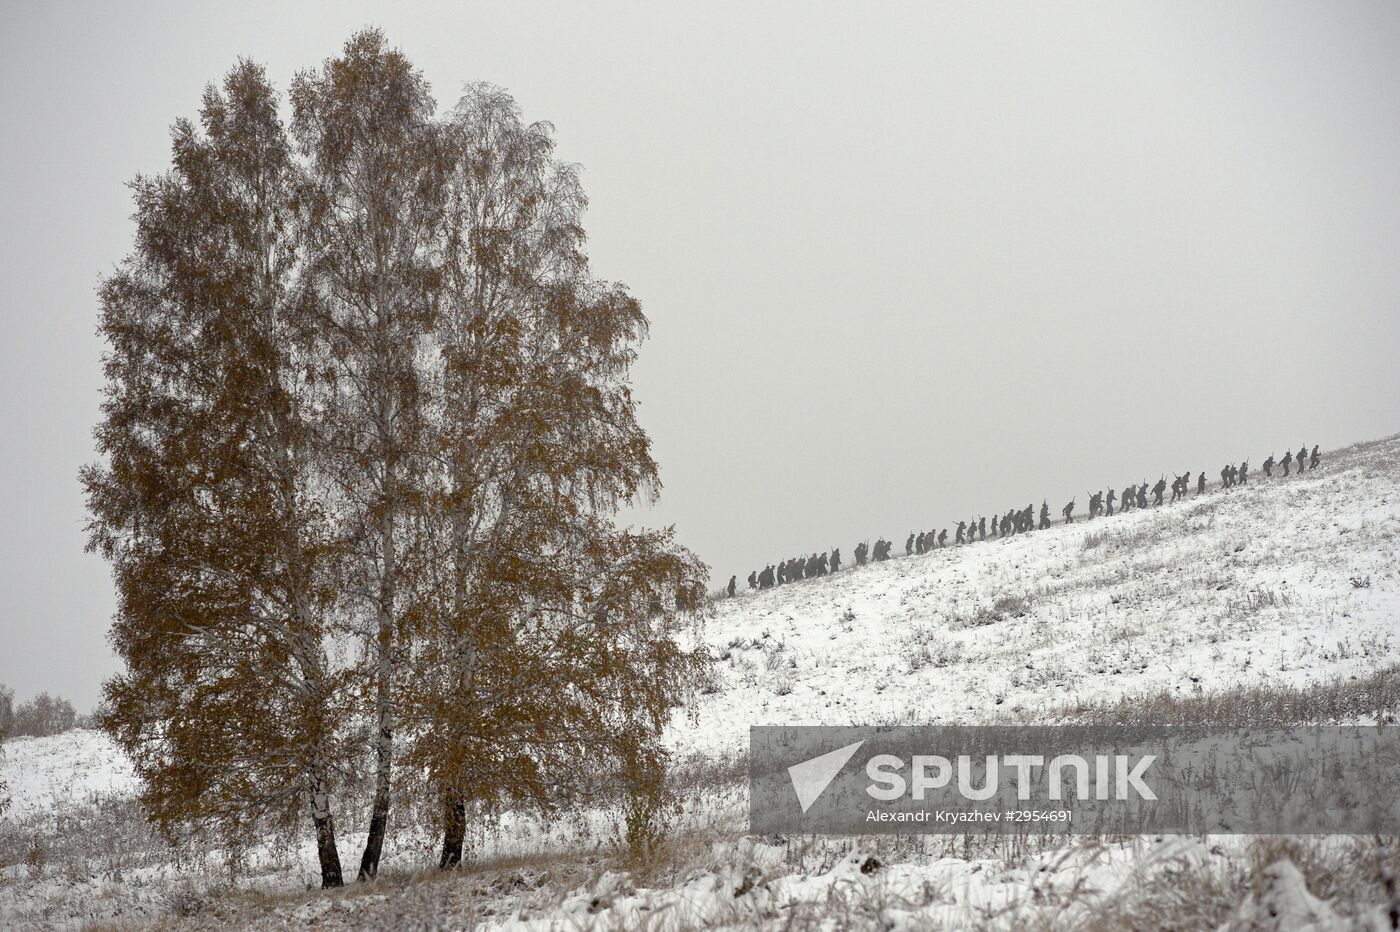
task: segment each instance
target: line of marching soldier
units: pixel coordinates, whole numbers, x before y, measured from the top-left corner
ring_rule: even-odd
[[[953,544],[966,544],[1050,528],[1049,502],[1042,501],[1037,520],[1034,505],[1009,509],[1005,514],[991,516],[990,527],[985,516],[957,522]],[[840,549],[832,548],[829,552],[791,558],[750,573],[747,580],[750,589],[761,590],[788,583],[827,575],[841,570]],[[1089,493],[1088,518],[1115,515],[1115,499],[1120,513],[1149,507],[1149,490],[1152,506],[1161,506],[1168,484],[1163,475],[1151,488],[1146,481],[1125,486],[1119,495],[1112,489]],[[1272,479],[1276,465],[1286,477],[1292,468],[1299,473],[1317,468],[1321,459],[1318,446],[1303,446],[1294,454],[1290,449],[1277,463],[1272,452],[1262,465],[1264,475]],[[911,532],[904,545],[905,555],[921,555],[947,546],[948,528],[937,531]],[[879,537],[872,550],[864,541],[854,548],[855,566],[862,566],[871,560],[882,562],[890,558],[893,543]],[[1222,488],[1247,484],[1249,464],[1245,461],[1238,465],[1228,464],[1220,472]],[[1188,497],[1192,472],[1174,476],[1171,486],[1171,503]],[[1072,498],[1061,510],[1064,524],[1072,524],[1076,501]],[[1198,496],[1206,491],[1206,473],[1202,471],[1197,475],[1196,492]],[[730,598],[736,594],[737,577],[732,575],[725,590]]]

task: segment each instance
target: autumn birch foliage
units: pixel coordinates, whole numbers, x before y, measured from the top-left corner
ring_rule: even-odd
[[[311,283],[317,293],[318,323],[335,389],[326,430],[334,455],[329,473],[347,506],[340,516],[350,560],[344,584],[358,601],[356,629],[364,635],[373,705],[375,786],[369,834],[358,871],[362,880],[376,876],[389,817],[400,665],[406,653],[405,612],[412,599],[415,561],[421,556],[413,538],[413,516],[422,506],[421,482],[428,424],[425,418],[422,367],[435,315],[443,189],[431,95],[421,74],[376,31],[364,31],[346,43],[342,56],[297,77],[292,86],[292,132],[308,165],[299,205]]]
[[[558,810],[624,788],[629,838],[653,838],[666,760],[659,735],[707,662],[686,629],[703,619],[705,566],[667,531],[618,528],[617,509],[658,495],[660,477],[630,389],[629,370],[649,326],[636,297],[589,269],[582,222],[586,201],[576,168],[555,158],[552,127],[526,121],[504,90],[476,84],[441,118],[422,75],[374,29],[353,35],[338,56],[292,81],[288,127],[259,67],[244,63],[205,98],[198,125],[176,123],[171,171],[136,181],[136,248],[101,288],[107,395],[97,435],[102,461],[85,471],[93,546],[112,563],[120,601],[111,636],[127,668],[107,684],[107,728],[134,759],[148,812],[169,834],[246,848],[262,825],[312,824],[324,886],[341,884],[334,812],[366,807],[368,832],[357,876],[375,878],[395,816],[427,812],[446,868],[463,860],[469,831],[508,806]]]
[[[659,731],[695,676],[702,659],[677,647],[682,628],[700,615],[704,567],[666,533],[623,533],[611,522],[619,504],[656,494],[660,480],[629,389],[628,370],[648,326],[639,304],[622,286],[594,279],[585,256],[582,217],[586,202],[575,167],[555,161],[551,126],[524,123],[513,100],[498,87],[475,84],[445,121],[443,143],[450,154],[444,266],[437,335],[442,363],[433,386],[441,419],[436,436],[442,465],[431,515],[440,573],[425,607],[411,693],[415,726],[410,759],[427,770],[444,799],[443,867],[460,861],[468,809],[526,802],[550,809],[588,774],[618,769],[647,755],[659,759]]]
[[[110,637],[126,668],[104,686],[110,711],[104,724],[131,758],[143,783],[142,800],[154,820],[173,838],[191,827],[210,829],[221,846],[237,851],[252,843],[254,828],[269,817],[285,824],[309,815],[317,837],[323,885],[342,883],[331,802],[347,760],[335,712],[343,676],[329,661],[335,532],[312,475],[318,469],[309,421],[317,400],[315,344],[296,285],[299,258],[288,204],[296,172],[272,91],[260,67],[244,62],[204,95],[199,128],[184,120],[174,126],[170,172],[134,181],[136,242],[132,255],[102,284],[100,331],[110,346],[105,356],[106,396],[96,438],[104,461],[83,471],[91,519],[91,545],[112,563],[119,605]]]

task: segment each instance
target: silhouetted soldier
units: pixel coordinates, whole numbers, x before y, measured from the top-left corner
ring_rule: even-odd
[[[1228,466],[1228,472],[1229,486],[1234,488],[1237,484],[1238,476],[1238,469],[1233,463]]]
[[[781,585],[788,581],[791,566],[789,561],[780,561],[776,567],[775,579],[777,585]]]
[[[760,589],[767,589],[773,587],[774,583],[774,567],[770,565],[764,569],[759,578]]]
[[[818,575],[823,576],[828,575],[828,553],[823,552],[818,559]]]
[[[748,577],[747,581],[751,589],[755,590],[758,588],[757,571],[751,571]]]
[[[941,529],[937,537],[938,546],[941,548],[946,545],[947,529]]]
[[[915,539],[915,534],[911,532],[906,541],[905,548],[906,556],[912,555],[913,547]]]
[[[814,552],[807,560],[805,564],[805,577],[811,579],[820,576],[819,567],[819,563],[817,555]]]
[[[980,541],[985,541],[987,537],[987,525],[985,515],[978,520],[978,531]]]
[[[1148,483],[1144,480],[1138,488],[1136,496],[1136,505],[1139,509],[1148,507],[1147,497]]]
[[[1309,471],[1316,468],[1320,462],[1319,446],[1315,444],[1312,448],[1309,461]]]
[[[1262,464],[1262,468],[1266,477],[1268,478],[1272,478],[1273,470],[1275,463],[1274,455],[1271,453]]]
[[[830,572],[834,574],[840,570],[841,562],[841,558],[839,549],[833,549],[831,553],[830,564]]]
[[[727,586],[727,594],[729,598],[733,598],[735,596],[736,588],[736,575],[732,575]]]
[[[1000,528],[1000,515],[994,515],[992,519],[991,529],[991,533],[994,538],[1001,537]]]
[[[1246,461],[1242,462],[1239,468],[1238,481],[1241,485],[1246,484],[1248,479],[1248,471],[1249,467],[1247,459]]]
[[[1296,470],[1300,474],[1304,471],[1304,467],[1307,460],[1308,452],[1307,446],[1303,445],[1299,450],[1295,458]]]
[[[1279,464],[1283,470],[1283,474],[1286,478],[1290,473],[1290,468],[1292,461],[1293,455],[1291,451],[1286,451],[1285,455]]]
[[[1110,487],[1107,492],[1107,496],[1105,501],[1106,507],[1106,516],[1114,516],[1114,505],[1116,497],[1116,490]]]
[[[1153,497],[1153,505],[1158,506],[1163,505],[1163,495],[1167,486],[1166,480],[1162,476],[1157,483],[1153,485],[1152,489]]]
[[[959,521],[956,528],[955,539],[955,544],[961,544],[965,543],[965,532],[966,526],[965,522]]]
[[[1206,477],[1203,470],[1198,475],[1197,495],[1204,494],[1206,487]]]
[[[1187,495],[1189,491],[1191,472],[1188,470],[1182,478],[1182,498],[1184,499]]]
[[[921,555],[925,552],[925,535],[923,532],[919,532],[916,538],[915,545],[915,553]]]

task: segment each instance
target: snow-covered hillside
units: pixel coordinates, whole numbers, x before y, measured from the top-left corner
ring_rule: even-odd
[[[701,635],[715,660],[712,679],[667,734],[680,759],[718,775],[694,780],[662,866],[641,874],[623,872],[607,857],[610,813],[592,812],[548,825],[520,814],[506,815],[504,829],[475,840],[476,869],[446,880],[394,879],[329,895],[305,889],[315,875],[312,847],[259,853],[252,873],[232,889],[216,864],[177,863],[157,846],[130,847],[135,785],[129,765],[103,735],[87,732],[9,742],[1,768],[14,802],[0,829],[11,856],[0,875],[0,926],[77,927],[92,921],[138,925],[175,919],[192,926],[470,927],[479,924],[521,928],[1060,927],[1137,928],[1169,908],[1178,927],[1302,928],[1348,927],[1346,915],[1381,921],[1384,884],[1368,840],[1143,839],[1114,845],[1082,837],[1031,850],[1006,840],[969,838],[793,839],[745,837],[746,791],[737,761],[751,724],[961,723],[1052,718],[1060,711],[1150,694],[1206,698],[1240,685],[1300,687],[1367,679],[1400,663],[1400,437],[1327,453],[1318,471],[1190,496],[1185,502],[889,561],[722,601]],[[430,867],[433,851],[406,841],[392,853],[402,870]],[[346,818],[345,851],[360,837]]]
[[[128,759],[103,733],[79,729],[47,738],[28,738],[9,741],[4,746],[3,774],[13,803],[6,816],[17,820],[83,805],[95,804],[105,798],[130,798],[136,794],[136,779]]]
[[[1192,495],[1182,502],[1037,531],[888,561],[722,601],[705,635],[718,662],[712,692],[699,700],[697,723],[678,719],[672,739],[677,746],[709,750],[741,748],[753,724],[971,723],[1006,713],[1036,715],[1065,704],[1109,700],[1152,689],[1196,693],[1244,683],[1300,684],[1365,671],[1400,660],[1400,437],[1331,453],[1316,471],[1269,480],[1258,473],[1244,486]]]

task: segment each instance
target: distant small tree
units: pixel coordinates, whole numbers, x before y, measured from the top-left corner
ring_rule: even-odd
[[[0,683],[0,738],[13,733],[14,723],[14,708],[13,704],[14,690]]]
[[[3,777],[4,776],[0,776],[0,815],[3,815],[10,808],[11,802],[8,791],[8,787]],[[5,733],[0,731],[0,764],[3,764],[4,756],[4,743]],[[3,861],[0,861],[0,869],[3,869]]]
[[[17,736],[36,737],[45,737],[63,733],[75,727],[77,716],[76,710],[70,701],[42,692],[29,701],[21,704],[14,710],[13,734]]]
[[[4,761],[4,741],[13,725],[13,690],[0,683],[0,765]],[[0,815],[4,814],[10,806],[10,801],[7,784],[0,775]],[[2,869],[4,863],[0,863]]]

